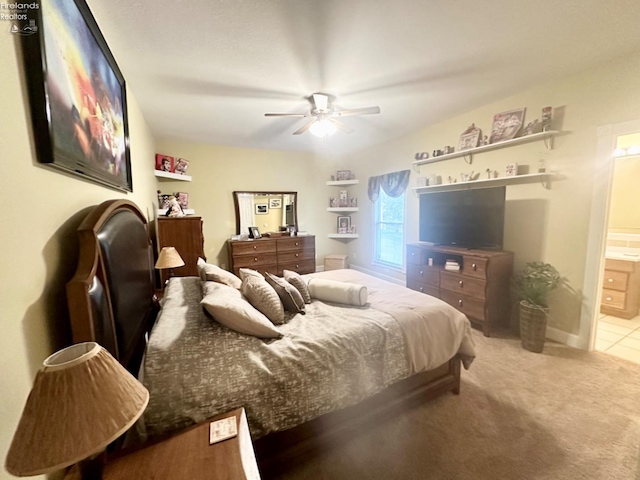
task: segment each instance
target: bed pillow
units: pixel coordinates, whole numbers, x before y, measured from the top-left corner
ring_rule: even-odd
[[[240,278],[243,282],[247,277],[252,276],[264,280],[264,276],[259,272],[256,270],[248,268],[240,268],[239,270]]]
[[[262,276],[258,277],[250,275],[243,280],[241,289],[242,293],[250,303],[276,325],[284,323],[284,310],[283,305],[278,294],[275,290]]]
[[[207,263],[199,257],[197,264],[198,271],[200,278],[207,281],[211,281],[227,285],[237,289],[241,289],[241,279],[234,274],[215,265]]]
[[[266,271],[265,276],[266,281],[272,286],[278,295],[281,301],[285,311],[305,314],[304,310],[305,304],[301,294],[297,289],[283,278],[274,275]]]
[[[219,323],[237,332],[262,338],[280,338],[282,334],[265,315],[255,309],[242,295],[237,289],[223,284],[207,281],[206,294],[200,302],[204,309]]]
[[[287,270],[283,270],[283,274],[284,278],[300,292],[305,303],[311,303],[311,297],[308,290],[307,283],[304,278],[294,271]]]
[[[312,277],[308,283],[308,289],[311,297],[319,300],[338,303],[360,306],[364,306],[367,302],[367,286],[351,283]]]

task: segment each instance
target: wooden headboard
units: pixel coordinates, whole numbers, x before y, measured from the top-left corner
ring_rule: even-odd
[[[145,335],[152,326],[158,311],[158,303],[154,291],[153,250],[149,235],[148,222],[136,205],[127,200],[108,200],[93,209],[78,227],[79,243],[79,253],[78,266],[74,276],[67,286],[67,296],[73,338],[73,342],[95,341],[104,347],[133,374],[137,375],[145,345]]]

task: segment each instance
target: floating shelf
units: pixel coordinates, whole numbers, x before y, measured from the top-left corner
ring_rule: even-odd
[[[446,191],[451,191],[469,189],[485,188],[497,186],[530,183],[540,182],[546,188],[548,188],[549,181],[554,177],[554,173],[537,173],[533,174],[527,174],[489,179],[484,179],[465,182],[460,182],[420,187],[412,187],[411,190],[418,194]]]
[[[484,152],[505,148],[521,144],[528,143],[543,139],[551,138],[562,132],[554,130],[548,130],[548,131],[532,134],[493,144],[485,145],[438,156],[426,159],[413,161],[412,163],[414,170],[418,171],[421,165],[439,162],[450,159],[462,157]]]
[[[329,181],[326,182],[327,185],[332,186],[338,186],[351,185],[358,184],[360,180],[356,179],[353,179],[349,180]]]
[[[356,207],[328,207],[327,210],[329,212],[341,213],[346,212],[358,212],[360,208]]]
[[[357,234],[328,234],[329,239],[330,238],[339,239],[354,239],[359,237],[359,235]]]
[[[188,175],[177,174],[169,172],[167,172],[159,170],[154,170],[154,173],[156,177],[180,181],[188,181],[188,182],[192,181],[192,177]]]
[[[185,214],[186,215],[193,215],[195,214],[195,210],[193,209],[183,209],[183,211]],[[158,209],[157,211],[157,215],[160,216],[164,216],[166,212],[167,209]]]

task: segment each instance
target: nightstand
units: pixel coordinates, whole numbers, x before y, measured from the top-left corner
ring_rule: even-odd
[[[212,418],[202,423],[185,429],[167,438],[132,451],[124,450],[110,456],[105,466],[103,476],[103,480],[142,480],[146,479],[199,480],[215,480],[219,479],[232,480],[260,480],[258,469],[244,409],[240,409]],[[209,446],[209,426],[211,421],[222,419],[235,415],[239,434],[232,438]],[[73,467],[63,480],[79,480],[77,468]]]

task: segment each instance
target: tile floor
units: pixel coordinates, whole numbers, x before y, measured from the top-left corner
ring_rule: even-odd
[[[596,350],[640,364],[640,315],[628,320],[602,314],[598,321],[596,344]]]

